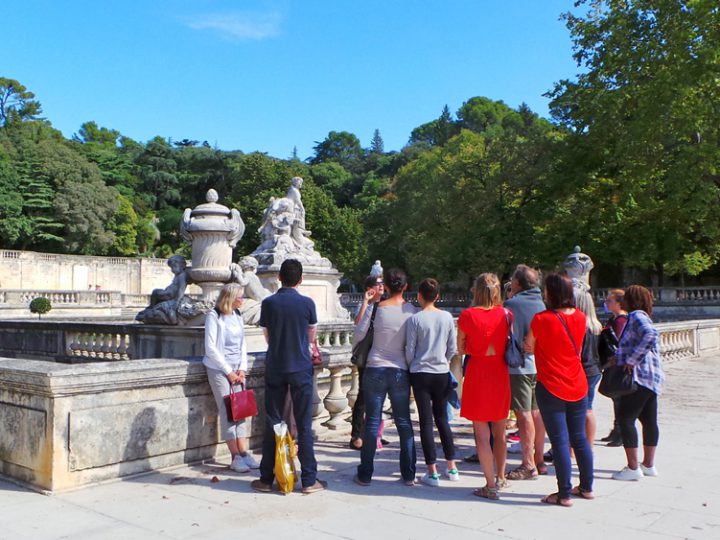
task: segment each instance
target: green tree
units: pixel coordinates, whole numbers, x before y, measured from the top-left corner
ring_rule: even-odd
[[[372,137],[370,149],[370,153],[375,154],[384,154],[384,142],[379,130],[380,129],[375,129]]]
[[[568,162],[575,164],[575,190],[583,196],[573,202],[577,213],[596,216],[598,257],[635,267],[653,268],[661,283],[665,271],[697,272],[716,262],[720,254],[720,128],[718,52],[720,48],[720,6],[713,0],[613,0],[603,1],[579,1],[588,7],[586,14],[565,16],[574,44],[574,57],[582,71],[576,80],[561,80],[550,93],[552,117],[575,133]]]
[[[441,146],[445,144],[460,131],[460,125],[454,121],[447,105],[445,105],[439,118],[415,128],[411,133],[409,141],[410,144],[426,144],[432,146]]]
[[[340,164],[346,169],[352,171],[357,170],[361,164],[364,153],[359,140],[354,134],[344,131],[338,132],[332,130],[322,142],[317,142],[314,148],[315,156],[309,160],[312,165],[332,161]]]
[[[118,195],[118,204],[117,209],[108,224],[108,230],[113,233],[113,241],[111,249],[112,254],[124,256],[136,255],[139,251],[137,243],[139,220],[130,200],[122,195]]]
[[[42,111],[40,103],[34,99],[35,95],[24,86],[16,80],[2,77],[0,77],[0,127],[17,120],[31,120],[38,116]]]
[[[147,144],[143,153],[138,156],[137,162],[141,169],[141,177],[143,181],[143,194],[151,208],[157,210],[176,203],[180,200],[179,184],[176,174],[177,167],[171,146],[162,137],[156,137]]]

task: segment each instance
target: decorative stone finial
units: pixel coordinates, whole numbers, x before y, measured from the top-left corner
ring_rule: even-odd
[[[216,190],[212,189],[209,189],[206,195],[206,199],[208,203],[215,203],[219,200],[219,196]]]
[[[572,279],[575,289],[581,289],[586,292],[590,290],[590,272],[594,266],[592,259],[586,254],[582,253],[580,246],[575,246],[572,254],[568,255],[563,264],[568,276]]]

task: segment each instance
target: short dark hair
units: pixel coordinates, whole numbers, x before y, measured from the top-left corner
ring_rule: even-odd
[[[364,284],[364,286],[366,290],[370,288],[374,287],[378,285],[378,280],[382,285],[382,278],[379,276],[369,276],[365,279]]]
[[[281,265],[279,273],[279,279],[284,287],[294,287],[301,281],[303,272],[302,264],[298,260],[292,259],[286,259]]]
[[[394,268],[387,271],[385,275],[385,284],[389,290],[391,294],[396,294],[402,291],[407,283],[407,277],[404,271],[400,269]]]
[[[621,301],[621,305],[629,312],[639,310],[645,311],[650,316],[652,315],[653,299],[652,293],[645,287],[638,285],[632,285],[625,289],[625,293]]]
[[[426,278],[419,284],[418,291],[420,295],[425,302],[434,302],[437,298],[440,292],[440,289],[438,281],[432,278]]]
[[[572,308],[576,307],[572,281],[567,275],[556,273],[550,273],[545,278],[546,304],[548,309],[555,310],[565,308]]]
[[[517,280],[522,290],[528,290],[539,286],[539,275],[538,271],[524,264],[518,264],[511,278]]]

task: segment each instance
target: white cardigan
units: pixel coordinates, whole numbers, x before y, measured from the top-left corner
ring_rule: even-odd
[[[244,337],[244,325],[242,319],[236,313],[226,316],[219,316],[216,310],[212,309],[206,314],[204,343],[205,349],[205,355],[203,358],[203,363],[206,367],[222,371],[226,375],[237,370],[247,371],[247,354],[246,343]],[[226,317],[238,317],[240,320],[240,325],[243,331],[239,345],[240,349],[240,362],[238,365],[230,364],[226,359],[224,354],[225,340],[224,334],[226,325],[224,319]]]

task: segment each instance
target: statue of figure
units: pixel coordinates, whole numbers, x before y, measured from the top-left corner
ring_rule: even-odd
[[[377,259],[371,268],[370,273],[369,275],[373,277],[382,277],[383,275],[383,269],[381,265],[381,261]]]
[[[154,289],[151,294],[150,305],[142,311],[136,315],[136,320],[149,324],[165,324],[178,325],[177,310],[178,305],[183,298],[188,284],[191,282],[186,260],[183,256],[175,255],[168,259],[167,263],[174,275],[174,277],[170,285],[163,289]]]
[[[244,292],[245,300],[240,310],[244,321],[247,324],[257,325],[259,321],[261,304],[262,300],[273,293],[264,287],[257,275],[258,261],[252,256],[241,257],[237,264],[231,264],[231,281],[235,281],[244,287]]]
[[[568,275],[572,280],[574,287],[584,292],[588,292],[591,288],[590,283],[590,273],[594,266],[592,259],[586,254],[582,253],[580,246],[575,246],[573,253],[568,256],[564,262],[563,265]]]
[[[252,254],[262,265],[280,265],[285,258],[295,258],[306,264],[323,267],[331,267],[331,263],[314,250],[314,242],[309,239],[311,232],[306,229],[305,211],[300,190],[303,184],[303,178],[294,176],[285,198],[271,198],[268,205],[263,214],[261,225],[258,230],[262,242]]]
[[[292,178],[290,186],[287,193],[287,198],[294,204],[295,225],[304,231],[305,229],[305,209],[302,200],[300,190],[303,184],[303,178],[297,176]]]

